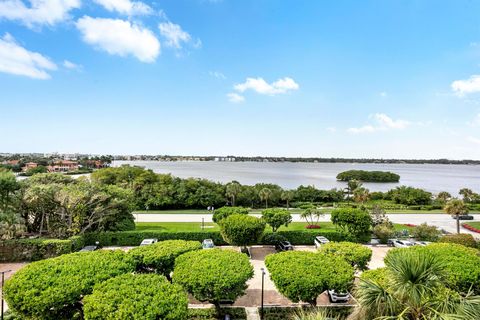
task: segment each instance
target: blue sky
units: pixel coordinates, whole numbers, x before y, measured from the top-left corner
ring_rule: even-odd
[[[236,155],[480,159],[480,1],[398,1],[206,0],[133,1],[129,0],[1,0],[0,9],[0,152],[67,152],[129,154]]]

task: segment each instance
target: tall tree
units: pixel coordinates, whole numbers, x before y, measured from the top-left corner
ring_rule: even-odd
[[[286,201],[287,210],[289,209],[289,205],[291,200],[292,200],[294,196],[294,192],[290,190],[284,190],[281,195],[281,199],[284,201]]]
[[[460,233],[460,225],[459,216],[468,213],[468,208],[465,203],[465,202],[459,199],[452,199],[446,203],[445,208],[444,206],[444,211],[448,214],[455,216],[457,225],[457,233]]]
[[[360,188],[356,188],[353,192],[354,201],[360,203],[364,204],[363,203],[369,200],[370,195],[369,190],[363,187],[358,187]]]
[[[462,188],[461,190],[460,188],[459,194],[463,196],[463,201],[467,203],[471,201],[475,194],[471,189],[467,188]]]
[[[226,193],[227,197],[230,197],[232,202],[232,206],[235,206],[236,199],[237,195],[241,192],[242,189],[240,183],[239,183],[236,181],[232,181],[226,185]]]
[[[350,200],[353,195],[354,191],[359,188],[362,187],[362,183],[358,180],[354,179],[347,181],[347,196]]]
[[[265,201],[265,208],[268,208],[268,201],[270,198],[272,194],[272,192],[271,190],[267,188],[264,188],[259,191],[259,196],[262,201]]]

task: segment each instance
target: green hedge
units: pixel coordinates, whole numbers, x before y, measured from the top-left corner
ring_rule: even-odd
[[[46,239],[42,238],[38,239],[17,239],[0,241],[0,262],[34,261],[50,258],[77,251],[83,247],[85,243],[85,239],[81,236],[76,236],[65,240],[53,239]]]
[[[94,244],[97,240],[103,246],[138,246],[143,239],[151,238],[155,238],[160,241],[167,240],[180,240],[199,241],[201,242],[205,239],[212,239],[216,245],[226,245],[219,231],[187,232],[170,232],[130,231],[90,233],[85,236],[86,244]],[[341,233],[334,230],[323,230],[318,230],[279,231],[276,233],[289,241],[294,245],[313,245],[316,236],[324,236],[333,241],[341,241],[345,240]],[[261,244],[274,244],[271,240],[272,231],[266,231]]]
[[[212,308],[192,308],[188,310],[188,320],[225,320],[225,315],[229,315],[231,320],[247,320],[246,310],[242,307],[234,307],[232,308],[223,308],[219,309],[219,315],[216,314],[216,309]]]
[[[297,307],[265,307],[264,310],[264,320],[287,320],[294,319],[294,316],[301,310]],[[303,307],[303,310],[307,311],[312,310],[325,310],[329,317],[333,318],[331,319],[342,320],[347,319],[353,310],[353,307],[341,306],[336,306],[334,307],[322,307],[315,308],[309,307]],[[259,315],[260,313],[260,307],[259,309]]]

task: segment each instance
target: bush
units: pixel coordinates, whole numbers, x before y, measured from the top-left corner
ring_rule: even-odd
[[[200,308],[196,309],[192,308],[188,310],[188,320],[216,320],[221,319],[221,320],[225,319],[225,315],[229,315],[231,320],[247,320],[247,315],[244,307],[234,307],[230,308],[210,309]]]
[[[330,242],[326,244],[321,246],[318,252],[329,255],[334,255],[339,256],[343,258],[354,267],[360,270],[365,270],[372,257],[372,250],[360,244],[349,242]]]
[[[332,223],[341,229],[346,239],[357,242],[366,242],[370,240],[370,228],[372,223],[372,219],[369,213],[365,211],[360,209],[344,208],[341,208],[332,210],[331,215],[331,219]]]
[[[76,251],[83,247],[85,242],[83,236],[75,236],[66,240],[50,239],[16,239],[0,241],[0,262],[32,261],[35,261],[50,258]]]
[[[184,253],[191,251],[202,249],[201,243],[197,241],[173,240],[169,240],[165,241],[161,241],[150,245],[138,247],[131,250],[129,252],[135,259],[137,262],[137,270],[143,270],[154,269],[157,273],[162,274],[168,277],[173,270],[176,257]]]
[[[430,226],[425,223],[421,223],[423,224],[417,226],[413,228],[412,234],[414,238],[420,241],[437,241],[439,238],[441,234],[440,230],[435,226]]]
[[[248,208],[240,207],[222,207],[220,208],[215,210],[212,217],[213,222],[218,223],[222,220],[233,214],[243,214],[247,215],[249,213],[249,209]]]
[[[367,270],[362,273],[360,277],[361,280],[366,280],[375,282],[385,287],[387,286],[387,280],[389,277],[387,268],[383,267],[384,268],[380,268],[369,270]]]
[[[462,245],[468,247],[476,248],[477,244],[474,238],[471,234],[448,234],[450,235],[445,235],[440,238],[438,242],[449,243],[453,243]]]
[[[466,293],[472,288],[475,294],[480,294],[480,254],[477,249],[469,248],[462,245],[450,243],[434,243],[427,246],[415,246],[410,248],[394,249],[389,251],[387,256],[392,255],[401,250],[417,250],[421,252],[430,253],[434,255],[444,263],[447,274],[448,274],[446,286],[453,290]]]
[[[270,277],[281,294],[294,302],[305,301],[315,306],[317,297],[324,291],[328,289],[333,289],[339,291],[344,291],[349,289],[353,283],[354,275],[354,268],[341,257],[302,251],[289,251],[268,255],[264,261],[270,273]]]
[[[270,209],[266,209],[262,211],[262,217],[265,222],[272,228],[272,232],[276,232],[282,225],[287,227],[292,221],[292,217],[288,210],[276,208],[272,208]]]
[[[226,300],[235,301],[239,296],[243,295],[247,287],[246,282],[253,277],[253,269],[246,255],[231,250],[211,249],[185,253],[176,259],[173,277],[173,282],[179,284],[199,301],[208,301],[214,304],[218,307],[221,300]]]
[[[327,319],[331,319],[342,320],[346,319],[351,313],[353,308],[349,306],[336,306],[332,307],[315,307],[313,308],[303,307],[300,309],[296,307],[264,307],[264,320],[296,320],[295,316],[302,310],[309,311],[318,311],[323,312],[327,314]]]
[[[100,320],[104,319],[117,320],[129,319],[138,320],[147,320],[164,319],[177,320],[187,319],[188,309],[188,302],[187,295],[180,286],[169,283],[163,276],[151,274],[144,274],[138,275],[126,274],[108,280],[95,286],[92,294],[85,297],[83,301],[84,307],[84,316],[85,320]]]
[[[380,225],[376,225],[373,229],[373,234],[379,239],[380,243],[385,244],[388,242],[388,239],[392,238],[395,233],[395,231],[391,224],[378,224]]]
[[[432,193],[417,188],[402,186],[396,188],[389,191],[387,196],[396,203],[410,206],[414,206],[427,205],[431,203],[432,199]],[[422,209],[419,206],[418,209]]]
[[[75,253],[32,263],[15,273],[5,284],[4,292],[8,305],[15,313],[27,318],[50,319],[70,319],[81,308],[79,303],[83,295],[91,293],[94,285],[116,276],[135,271],[135,263],[132,257],[120,251],[101,251]]]
[[[246,215],[236,214],[228,217],[222,220],[221,226],[221,232],[222,236],[227,243],[234,245],[246,247],[246,246],[259,243],[263,234],[266,225],[263,220],[252,216]]]
[[[352,170],[348,170],[340,173],[337,175],[336,179],[342,181],[358,180],[364,182],[399,182],[400,176],[397,174],[391,172],[379,171]]]

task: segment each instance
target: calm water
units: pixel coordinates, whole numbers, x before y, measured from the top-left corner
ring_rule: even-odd
[[[399,174],[401,178],[400,183],[364,183],[372,191],[385,191],[400,185],[405,185],[417,187],[436,193],[442,191],[447,191],[455,195],[460,188],[466,187],[480,193],[480,165],[444,165],[426,164],[422,165],[412,164],[361,164],[339,163],[288,163],[230,162],[217,162],[211,161],[207,162],[193,161],[172,162],[150,161],[115,161],[113,165],[118,166],[125,164],[141,166],[150,169],[158,173],[168,173],[183,178],[191,177],[207,179],[220,182],[227,182],[236,180],[243,184],[252,185],[259,182],[275,183],[285,188],[295,188],[301,185],[313,185],[320,189],[344,188],[346,183],[336,181],[335,177],[340,172],[352,169],[389,171]]]

